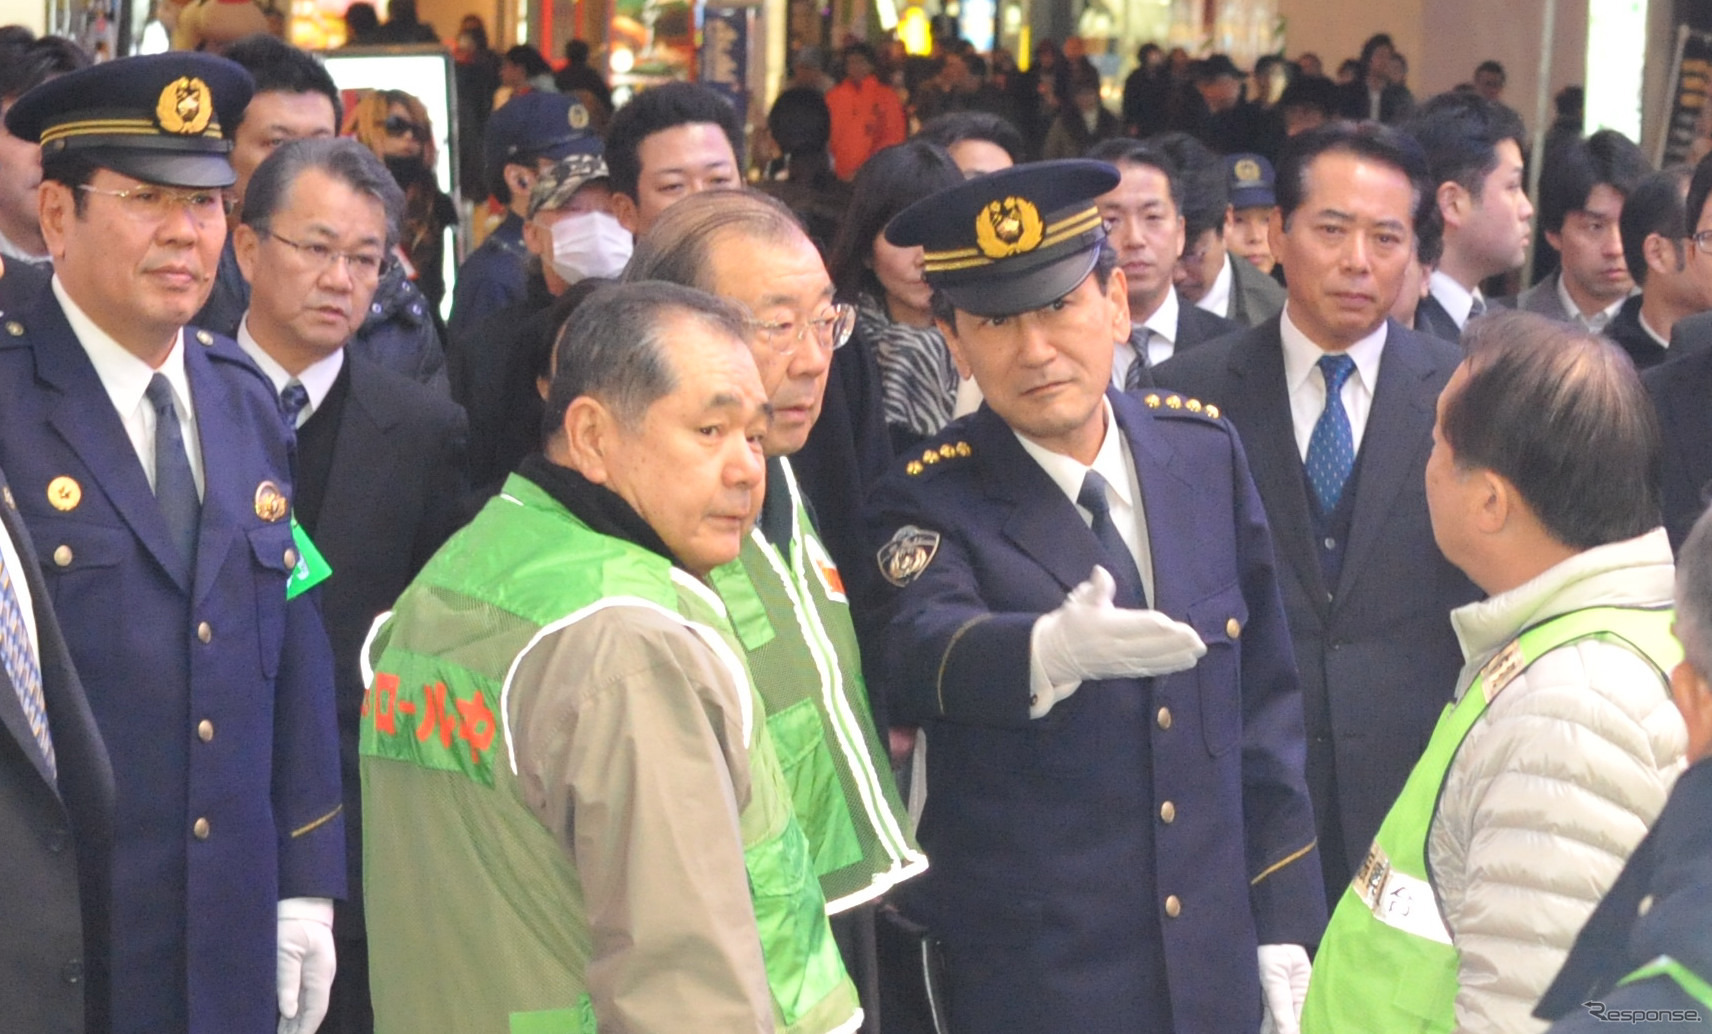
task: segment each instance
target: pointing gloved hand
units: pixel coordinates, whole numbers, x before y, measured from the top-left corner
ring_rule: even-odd
[[[1259,973],[1265,1006],[1265,1015],[1262,1027],[1263,1034],[1299,1034],[1301,1013],[1307,993],[1311,972],[1311,965],[1304,947],[1293,944],[1267,944],[1258,946]]]
[[[1192,627],[1155,610],[1114,607],[1115,583],[1104,567],[1095,566],[1089,579],[1073,589],[1062,606],[1038,619],[1031,633],[1032,658],[1055,692],[1055,700],[1068,696],[1081,681],[1163,675],[1190,669],[1206,652],[1206,647]],[[1052,702],[1035,701],[1035,710],[1042,715]]]
[[[331,986],[336,968],[334,939],[332,934],[333,904],[329,898],[293,898],[280,901],[278,907],[277,987],[280,1016],[277,1034],[314,1034],[328,1011]]]

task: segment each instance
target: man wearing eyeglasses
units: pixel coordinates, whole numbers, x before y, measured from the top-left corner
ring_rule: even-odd
[[[253,83],[242,67],[214,56],[176,53],[107,62],[51,80],[21,98],[6,114],[9,132],[42,145],[41,225],[55,271],[52,281],[0,325],[0,464],[42,559],[46,584],[111,758],[117,787],[111,913],[111,1029],[119,1034],[309,1032],[319,1024],[333,967],[332,899],[345,895],[345,850],[330,651],[313,599],[287,593],[299,556],[292,528],[291,436],[280,420],[277,395],[233,341],[185,325],[207,298],[226,233],[231,146],[220,130],[241,117]],[[110,975],[66,963],[63,979],[100,983]]]
[[[846,964],[861,994],[868,1032],[881,1029],[877,977],[872,964],[874,904],[889,888],[925,870],[928,862],[915,843],[892,778],[885,741],[877,735],[843,577],[823,544],[788,458],[803,448],[819,416],[834,351],[847,342],[854,324],[854,308],[834,301],[834,289],[819,253],[788,208],[760,192],[723,190],[695,194],[668,208],[639,240],[624,278],[628,282],[664,280],[698,288],[743,304],[752,316],[750,346],[773,412],[763,444],[768,473],[760,513],[737,558],[709,575],[731,614],[766,709],[769,726]],[[855,519],[855,515],[822,514],[821,518]]]
[[[405,197],[383,164],[354,139],[297,140],[278,147],[252,174],[241,224],[232,235],[238,263],[250,286],[250,307],[238,329],[238,342],[276,388],[284,414],[297,433],[295,515],[333,571],[321,588],[322,613],[333,647],[344,799],[348,825],[349,896],[336,909],[337,972],[323,1034],[360,1034],[373,1029],[361,884],[361,799],[357,749],[363,681],[359,655],[375,618],[390,607],[432,554],[461,523],[466,425],[463,410],[442,395],[345,348],[367,311],[400,228]]]

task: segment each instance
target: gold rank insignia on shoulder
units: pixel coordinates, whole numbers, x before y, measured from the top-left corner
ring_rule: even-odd
[[[967,458],[972,454],[972,450],[966,441],[959,441],[954,447],[955,454],[959,457]]]
[[[62,475],[52,479],[47,486],[46,493],[49,503],[54,509],[64,512],[72,511],[80,504],[82,493],[81,487],[75,479]]]
[[[1204,406],[1205,415],[1213,419],[1218,419],[1220,416],[1220,411],[1217,406],[1209,403]]]
[[[1190,398],[1185,404],[1188,411],[1195,413],[1200,413],[1203,409],[1202,403],[1197,399]]]
[[[876,555],[881,574],[889,582],[899,588],[905,587],[922,573],[935,556],[941,540],[940,533],[921,529],[911,524],[899,528],[889,541],[879,549]]]
[[[1150,393],[1143,397],[1144,404],[1150,408],[1155,409],[1159,408],[1162,403],[1161,397],[1156,393]]]
[[[935,450],[929,449],[924,451],[921,457],[921,462],[930,465],[937,463],[940,459],[940,454]]]
[[[905,467],[906,473],[912,476],[920,475],[924,469],[923,465],[920,461],[912,460]]]
[[[1184,404],[1182,398],[1176,395],[1171,395],[1166,397],[1165,402],[1166,407],[1174,410],[1183,408]]]
[[[265,480],[259,484],[254,497],[254,509],[258,517],[271,523],[283,519],[289,511],[289,504],[287,498],[276,483],[270,480]]]
[[[1518,641],[1512,641],[1482,668],[1479,676],[1483,695],[1488,704],[1500,694],[1525,668],[1522,652]]]

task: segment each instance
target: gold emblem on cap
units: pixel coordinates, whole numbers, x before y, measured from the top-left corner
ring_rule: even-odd
[[[257,516],[268,522],[277,522],[285,517],[289,509],[288,501],[278,485],[269,479],[259,484],[254,497],[254,506]]]
[[[581,103],[571,103],[567,111],[567,122],[573,129],[582,130],[589,125],[590,117],[586,108]]]
[[[1258,182],[1261,178],[1261,171],[1258,163],[1251,159],[1242,159],[1235,163],[1233,171],[1237,179],[1242,182]]]
[[[204,81],[196,77],[181,77],[163,88],[157,102],[156,117],[162,129],[169,133],[187,135],[201,134],[208,126],[214,115],[212,92]]]
[[[71,511],[79,505],[82,493],[80,484],[71,477],[62,475],[51,480],[47,487],[46,493],[50,506],[60,511]]]
[[[978,214],[975,227],[978,247],[987,258],[998,259],[1012,255],[1030,252],[1040,245],[1044,232],[1044,224],[1035,205],[1026,199],[1012,196],[991,202]]]

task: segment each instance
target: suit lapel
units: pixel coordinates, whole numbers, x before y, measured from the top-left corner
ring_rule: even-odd
[[[359,540],[362,534],[362,515],[376,512],[371,500],[386,487],[371,472],[392,467],[393,459],[381,455],[393,451],[386,435],[397,419],[385,411],[360,363],[347,351],[346,356],[348,389],[334,441],[317,527],[317,539],[326,543]]]
[[[1399,493],[1412,478],[1422,478],[1423,464],[1416,459],[1430,440],[1435,414],[1436,394],[1422,388],[1433,371],[1422,350],[1416,347],[1408,331],[1390,322],[1371,410],[1366,424],[1359,462],[1359,475],[1348,545],[1340,575],[1339,596],[1345,595],[1380,536]]]
[[[48,414],[49,424],[81,461],[133,533],[182,591],[188,589],[179,547],[174,543],[132,443],[98,376],[52,293],[44,291],[30,325],[37,328],[32,337],[37,376],[58,393]]]
[[[983,405],[969,426],[974,454],[982,465],[982,482],[990,496],[1009,505],[1010,514],[1003,526],[1003,535],[1055,578],[1066,591],[1086,580],[1094,566],[1105,562],[1099,542],[1060,488],[1020,445],[1011,429],[989,408]]]
[[[46,667],[43,661],[41,644],[45,631],[41,620],[48,614],[46,588],[39,577],[32,576],[37,562],[22,522],[14,508],[8,487],[4,503],[0,505],[0,523],[13,544],[24,570],[10,572],[13,583],[23,582],[30,591],[38,626],[36,651],[38,668],[42,671],[44,700],[46,706]],[[15,685],[4,667],[0,665],[0,722],[17,742],[45,783],[57,790],[56,782],[48,768],[46,760],[31,730]],[[0,487],[5,486],[4,477],[0,475]]]
[[[1257,488],[1263,498],[1278,553],[1286,559],[1307,596],[1322,611],[1327,607],[1327,592],[1317,554],[1285,376],[1279,319],[1268,320],[1260,331],[1241,340],[1232,351],[1230,365],[1238,393],[1227,407],[1242,432],[1242,441]]]
[[[185,366],[196,408],[204,476],[204,489],[196,561],[194,566],[195,586],[193,602],[200,602],[212,588],[227,555],[245,524],[244,516],[255,508],[254,494],[260,485],[249,485],[243,463],[247,441],[253,436],[242,433],[244,422],[235,406],[233,396],[218,380],[211,360],[201,347],[185,344]]]

